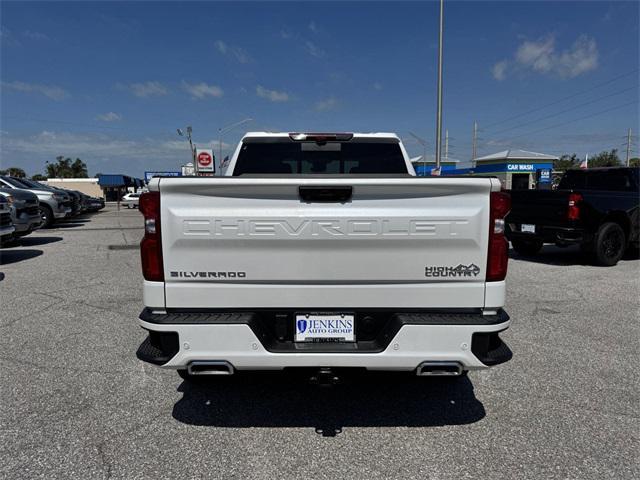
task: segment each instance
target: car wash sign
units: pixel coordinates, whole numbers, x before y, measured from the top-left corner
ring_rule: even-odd
[[[197,148],[196,151],[196,156],[197,172],[215,172],[213,149],[201,149]]]
[[[535,171],[534,170],[534,164],[507,164],[507,171],[529,172]]]

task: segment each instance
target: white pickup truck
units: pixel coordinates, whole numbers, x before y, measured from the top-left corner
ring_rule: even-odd
[[[488,177],[416,177],[408,156],[399,138],[395,134],[277,133],[247,133],[240,142],[223,177],[154,177],[139,204],[146,225],[141,247],[145,305],[138,322],[149,334],[136,353],[141,360],[178,371],[185,380],[197,375],[226,375],[243,370],[276,370],[299,367],[314,368],[323,375],[342,367],[415,372],[419,375],[457,375],[508,361],[513,354],[497,334],[509,327],[510,319],[504,310],[508,247],[504,235],[504,221],[510,202],[497,179]]]

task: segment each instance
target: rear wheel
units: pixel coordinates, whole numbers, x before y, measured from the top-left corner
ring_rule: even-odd
[[[39,209],[42,223],[41,226],[43,228],[49,228],[52,226],[54,219],[52,209],[48,206],[40,203]]]
[[[594,257],[594,261],[597,265],[606,266],[612,266],[616,265],[623,255],[626,247],[626,238],[623,230],[619,224],[612,222],[608,222],[601,225],[595,236],[594,246],[595,248],[593,253]]]
[[[541,249],[543,245],[543,241],[538,239],[523,240],[520,239],[516,240],[511,241],[513,247],[515,251],[521,255],[526,256],[532,256],[537,254]]]

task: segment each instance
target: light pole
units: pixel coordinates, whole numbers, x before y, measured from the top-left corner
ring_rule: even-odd
[[[222,163],[222,136],[226,133],[239,126],[254,120],[251,118],[246,118],[240,121],[218,129],[219,135],[219,159],[218,161],[220,166]]]
[[[426,163],[427,145],[427,141],[419,136],[412,132],[409,132],[410,135],[420,143],[423,147],[423,156],[422,160],[423,164],[423,175],[426,168]]]
[[[197,163],[195,160],[195,154],[193,145],[192,140],[192,127],[187,125],[186,129],[187,137],[189,141],[190,149],[192,158],[192,162],[193,162],[196,175],[197,175],[198,171]],[[179,136],[184,136],[184,133],[182,129],[178,128],[177,132]]]
[[[440,0],[440,14],[439,37],[438,66],[437,107],[436,150],[436,165],[437,175],[440,174],[441,149],[442,117],[442,92],[443,48],[443,37],[444,15],[444,0]]]

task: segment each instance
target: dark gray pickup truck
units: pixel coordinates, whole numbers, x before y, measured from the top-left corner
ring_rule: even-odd
[[[511,190],[512,208],[506,219],[506,233],[514,248],[519,254],[531,256],[537,254],[545,242],[560,246],[579,244],[584,251],[589,253],[595,265],[614,266],[628,248],[638,249],[640,226],[640,169],[636,167],[609,167],[566,171],[557,190]]]

